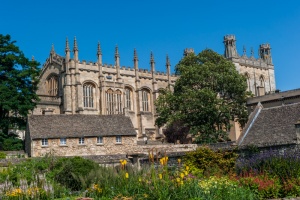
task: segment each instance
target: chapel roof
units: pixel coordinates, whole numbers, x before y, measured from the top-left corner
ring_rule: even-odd
[[[300,118],[300,103],[293,104],[285,105],[275,107],[267,108],[263,108],[257,112],[257,116],[247,123],[252,124],[248,126],[248,130],[244,130],[244,135],[241,135],[239,141],[241,146],[254,145],[260,147],[264,147],[269,146],[291,144],[296,144],[297,140],[295,124]]]
[[[135,136],[136,132],[134,128],[130,118],[123,115],[90,115],[76,114],[74,115],[34,115],[28,116],[28,127],[30,134],[31,139],[50,138],[73,137],[81,137],[104,136],[114,136],[118,135],[129,136]]]

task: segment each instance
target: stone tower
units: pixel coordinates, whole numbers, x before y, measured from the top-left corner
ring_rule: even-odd
[[[228,35],[224,36],[224,42],[223,40],[225,47],[225,51],[224,55],[226,58],[237,57],[238,57],[238,54],[236,48],[236,40],[234,35]]]

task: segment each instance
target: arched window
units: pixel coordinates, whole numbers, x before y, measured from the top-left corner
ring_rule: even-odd
[[[116,114],[121,114],[122,112],[122,101],[121,94],[122,94],[120,90],[117,90],[115,96],[116,94]]]
[[[150,104],[149,106],[150,98],[150,94],[148,90],[142,90],[142,111],[150,111]]]
[[[260,87],[265,87],[265,83],[263,75],[262,77],[261,75],[259,81]]]
[[[54,75],[50,76],[47,80],[47,87],[48,95],[53,96],[57,96],[58,94],[58,77]]]
[[[106,100],[107,110],[107,114],[111,115],[114,114],[114,95],[113,90],[110,89],[106,91]]]
[[[127,110],[132,110],[132,93],[131,89],[127,88],[125,88],[125,107],[129,109]]]
[[[87,83],[83,85],[83,99],[84,107],[91,108],[95,107],[94,106],[94,93],[95,89],[94,85],[90,83]]]

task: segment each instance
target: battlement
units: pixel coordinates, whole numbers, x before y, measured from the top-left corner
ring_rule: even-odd
[[[224,37],[224,41],[227,40],[236,40],[235,37],[235,35],[231,34],[226,35]]]

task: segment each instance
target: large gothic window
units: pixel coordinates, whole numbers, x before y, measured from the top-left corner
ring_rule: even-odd
[[[57,96],[58,94],[58,77],[54,75],[53,75],[47,79],[47,87],[48,95],[53,96]]]
[[[95,89],[94,85],[90,83],[87,83],[83,85],[83,99],[84,107],[91,108],[95,107],[94,106],[94,95]]]
[[[142,111],[150,111],[150,104],[149,106],[150,98],[150,92],[147,90],[142,90]]]
[[[127,110],[132,110],[132,92],[129,88],[125,88],[125,107],[129,109]]]
[[[116,94],[116,114],[121,114],[122,112],[122,101],[121,94],[122,94],[120,90],[117,90],[115,96]]]
[[[115,93],[112,89],[108,89],[106,92],[106,107],[107,113],[108,115],[117,114],[121,114],[122,112],[122,92],[119,90],[115,91]]]
[[[113,90],[110,89],[106,91],[106,102],[107,110],[107,114],[111,115],[114,114],[114,95]]]

